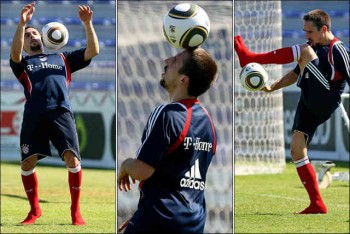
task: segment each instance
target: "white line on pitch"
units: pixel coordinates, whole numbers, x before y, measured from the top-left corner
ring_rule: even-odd
[[[283,199],[291,200],[304,201],[305,199],[290,197],[281,196],[277,195],[269,194],[258,194],[259,196],[268,197]],[[341,207],[349,207],[349,204],[335,204],[336,206]]]

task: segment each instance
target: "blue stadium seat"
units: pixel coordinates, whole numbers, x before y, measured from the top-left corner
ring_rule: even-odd
[[[308,12],[302,12],[295,10],[287,10],[282,12],[282,16],[286,18],[293,18],[302,19],[302,17]],[[349,13],[344,10],[330,10],[332,11],[328,11],[328,15],[329,14],[331,18],[349,18]]]
[[[81,20],[79,18],[75,17],[41,17],[37,18],[33,18],[30,22],[29,20],[28,24],[40,24],[44,25],[51,22],[58,22],[62,23],[66,25],[79,25],[81,24]],[[96,25],[115,25],[116,23],[116,19],[114,18],[93,18],[93,24]],[[8,17],[1,17],[0,19],[0,23],[4,25],[9,25],[18,24],[19,20],[19,17],[12,18]]]

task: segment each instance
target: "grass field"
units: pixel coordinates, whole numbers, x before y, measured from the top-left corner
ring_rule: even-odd
[[[35,225],[23,226],[18,225],[26,216],[30,208],[21,181],[19,164],[1,163],[1,228],[0,233],[116,233],[115,195],[116,187],[114,170],[103,170],[83,168],[83,178],[81,194],[81,212],[87,225],[81,226],[75,226],[71,225],[70,210],[70,195],[68,185],[68,181],[67,170],[65,166],[59,167],[53,167],[38,165],[36,170],[39,182],[39,198],[43,214],[37,221]]]
[[[263,175],[235,176],[234,211],[234,232],[237,233],[349,233],[349,182],[334,181],[328,189],[321,189],[321,194],[328,208],[328,214],[324,215],[296,215],[292,214],[302,210],[309,205],[309,200],[306,191],[300,181],[293,163],[287,163],[285,172],[281,174],[271,175]],[[336,167],[331,169],[331,173],[338,171],[349,171],[349,164],[336,162]]]

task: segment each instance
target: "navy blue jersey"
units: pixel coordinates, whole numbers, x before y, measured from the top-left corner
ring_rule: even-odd
[[[319,59],[319,63],[317,67],[329,84],[330,89],[331,93],[339,97],[344,91],[346,81],[350,87],[350,63],[349,59],[350,51],[348,47],[341,41],[335,38],[330,44],[326,45],[317,45],[312,47],[317,55]],[[293,72],[299,75],[300,71],[299,65],[297,65]]]
[[[10,57],[10,65],[15,75],[24,88],[24,94],[26,98],[25,113],[41,113],[47,110],[55,109],[59,107],[65,108],[71,111],[71,108],[69,98],[69,86],[71,79],[71,73],[72,73],[87,66],[92,60],[84,61],[84,54],[85,48],[69,52],[49,54],[42,54],[31,56],[23,56],[21,62],[22,63],[15,63]]]
[[[307,144],[310,143],[318,126],[328,120],[336,109],[337,109],[341,100],[341,95],[344,91],[346,82],[350,83],[349,56],[349,48],[336,38],[335,37],[329,45],[321,46],[320,45],[312,47],[316,53],[318,57],[306,65],[302,73],[300,71],[299,65],[293,70],[298,76],[297,86],[301,88],[301,95],[298,104],[292,129],[302,132],[306,135]]]
[[[140,222],[143,225],[141,230],[166,230],[178,233],[198,233],[203,232],[206,216],[206,210],[204,193],[208,168],[215,153],[216,147],[216,132],[211,119],[208,113],[201,105],[197,99],[187,99],[182,101],[159,106],[153,111],[149,118],[142,137],[142,144],[137,153],[137,158],[154,167],[155,171],[153,175],[145,181],[141,182],[139,187],[140,191],[140,199],[138,209]],[[133,223],[138,222],[136,217]],[[145,220],[147,224],[145,227]]]

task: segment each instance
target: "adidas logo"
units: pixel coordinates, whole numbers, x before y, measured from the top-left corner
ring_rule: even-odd
[[[197,159],[194,164],[189,171],[185,173],[185,177],[187,178],[182,178],[180,181],[180,186],[198,190],[204,190],[205,186],[205,182],[201,181],[198,181],[202,179],[199,168],[199,159]]]

